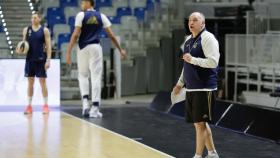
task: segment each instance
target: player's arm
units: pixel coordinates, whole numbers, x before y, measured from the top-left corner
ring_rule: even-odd
[[[77,41],[80,35],[81,31],[81,27],[76,26],[73,32],[69,43],[67,49],[67,53],[71,53],[71,51],[73,47]]]
[[[110,27],[106,27],[108,28],[105,28],[105,30],[107,33],[109,37],[117,48],[121,54],[124,59],[126,57],[126,53],[124,49],[122,49],[119,43],[116,38],[116,37],[113,32],[111,28]]]
[[[101,18],[103,23],[103,27],[105,30],[108,36],[112,41],[113,43],[119,51],[122,57],[122,58],[126,58],[126,51],[123,49],[121,47],[117,39],[116,38],[116,37],[111,28],[111,23],[107,17],[108,16],[106,16],[103,14],[101,14]]]
[[[28,28],[26,26],[23,30],[23,34],[21,35],[23,35],[23,39],[21,40],[26,41],[26,37],[27,31]]]
[[[82,26],[82,22],[84,18],[84,12],[79,12],[76,17],[75,20],[75,28],[71,36],[71,38],[69,43],[67,47],[66,54],[66,60],[67,64],[71,65],[72,62],[71,57],[71,52],[78,39],[80,35]]]
[[[69,65],[71,64],[71,52],[80,35],[81,31],[81,27],[77,26],[76,26],[73,33],[72,34],[70,41],[67,47],[66,54],[66,60]]]
[[[27,28],[26,26],[23,30],[22,34],[23,36],[22,40],[25,41],[26,39]],[[22,49],[24,48],[19,49],[21,48],[16,47],[16,53],[19,53],[23,51]]]
[[[47,61],[46,59],[45,69],[48,69],[50,65],[50,61],[52,52],[51,45],[51,39],[49,30],[46,28],[44,28],[45,43],[46,45]]]
[[[47,54],[47,60],[50,60],[51,58],[52,49],[51,46],[51,39],[49,30],[46,28],[44,28],[45,41]]]

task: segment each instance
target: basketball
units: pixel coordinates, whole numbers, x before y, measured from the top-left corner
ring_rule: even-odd
[[[20,41],[17,45],[16,49],[18,54],[27,54],[27,53],[29,49],[29,45],[27,41]]]

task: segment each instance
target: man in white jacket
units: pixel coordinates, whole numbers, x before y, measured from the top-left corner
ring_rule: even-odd
[[[192,34],[187,37],[182,47],[184,53],[183,58],[184,62],[184,66],[180,77],[177,83],[173,89],[173,94],[179,94],[185,84],[186,88],[186,99],[185,103],[186,109],[186,121],[194,124],[196,131],[196,152],[194,158],[202,158],[203,151],[206,145],[208,152],[207,158],[219,158],[215,148],[210,127],[207,123],[213,120],[212,112],[215,101],[215,92],[217,89],[217,69],[220,55],[219,50],[219,46],[218,42],[212,33],[208,32],[205,27],[205,17],[202,13],[198,12],[193,12],[189,17],[188,25],[189,29]]]

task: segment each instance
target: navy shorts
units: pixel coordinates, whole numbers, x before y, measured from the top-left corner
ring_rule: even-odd
[[[30,61],[26,60],[25,69],[25,77],[36,77],[34,76],[41,78],[46,78],[47,76],[45,68],[45,65],[46,61]]]

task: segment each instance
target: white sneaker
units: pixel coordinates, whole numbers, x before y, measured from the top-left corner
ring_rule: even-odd
[[[99,111],[99,107],[93,106],[92,107],[89,113],[90,116],[88,117],[97,118],[102,118],[103,114]]]
[[[90,109],[89,108],[89,103],[87,99],[83,99],[83,106],[82,115],[85,117],[89,117],[89,113]]]
[[[219,158],[218,154],[217,153],[213,153],[211,154],[206,156],[205,158]]]

